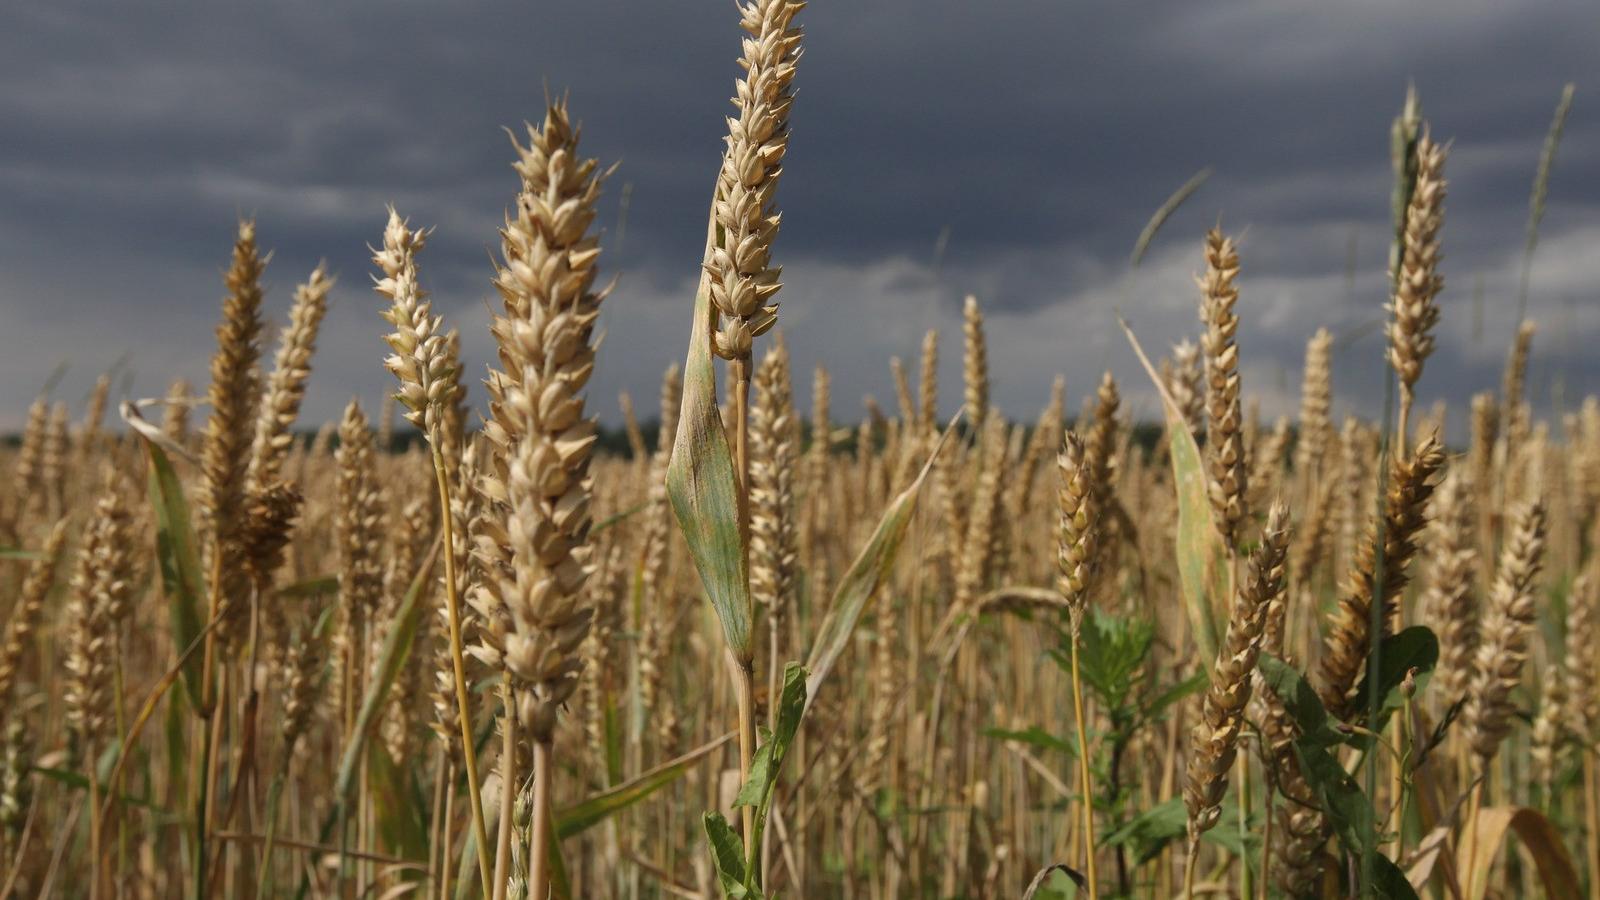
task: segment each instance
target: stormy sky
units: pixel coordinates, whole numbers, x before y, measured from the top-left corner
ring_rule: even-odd
[[[1419,402],[1460,401],[1495,384],[1512,329],[1530,182],[1561,85],[1578,83],[1532,277],[1530,314],[1541,326],[1530,383],[1544,411],[1600,387],[1600,113],[1600,13],[1591,2],[1066,2],[1062,0],[816,0],[801,16],[807,35],[780,204],[785,221],[775,254],[786,270],[780,319],[793,352],[802,403],[815,364],[831,369],[838,417],[858,417],[864,393],[892,406],[889,356],[914,360],[924,330],[940,328],[942,399],[952,411],[960,391],[960,297],[974,292],[987,308],[996,405],[1016,418],[1036,414],[1056,373],[1066,374],[1072,409],[1105,367],[1118,374],[1136,416],[1154,416],[1153,394],[1114,322],[1118,305],[1153,352],[1196,330],[1194,274],[1204,229],[1218,222],[1242,239],[1241,345],[1246,390],[1269,416],[1293,410],[1304,340],[1320,325],[1347,336],[1336,355],[1336,413],[1373,413],[1382,403],[1381,318],[1389,220],[1388,124],[1414,81],[1436,138],[1451,139],[1440,346],[1424,373]],[[660,371],[685,353],[692,290],[740,44],[736,12],[729,0],[274,3],[7,4],[0,29],[0,429],[16,428],[29,401],[64,364],[52,395],[79,409],[96,375],[116,365],[120,394],[155,396],[177,375],[203,386],[235,218],[251,214],[272,257],[268,317],[281,324],[293,287],[323,258],[341,278],[321,338],[305,421],[330,419],[353,394],[373,405],[389,386],[367,245],[379,239],[387,202],[436,231],[420,263],[437,310],[462,329],[473,374],[487,363],[490,256],[517,185],[503,128],[539,116],[547,93],[568,93],[589,154],[621,163],[603,198],[603,270],[620,280],[601,317],[606,334],[590,404],[613,423],[623,388],[653,417]],[[1165,227],[1138,273],[1128,276],[1127,253],[1147,218],[1170,192],[1205,165],[1216,174]]]

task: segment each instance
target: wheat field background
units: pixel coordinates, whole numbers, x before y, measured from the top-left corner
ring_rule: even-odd
[[[1456,145],[1434,129],[1420,91],[1397,89],[1388,124],[1388,259],[1361,328],[1309,331],[1293,386],[1261,385],[1240,325],[1267,315],[1251,284],[1252,234],[1226,217],[1188,233],[1178,223],[1211,174],[1203,169],[1151,212],[1105,304],[1090,317],[1108,369],[1084,385],[1034,371],[1052,389],[1036,415],[1001,409],[992,381],[1011,349],[990,339],[983,297],[965,296],[958,329],[926,329],[917,354],[882,358],[893,398],[844,403],[829,368],[793,364],[780,210],[807,197],[805,165],[790,166],[791,114],[806,103],[805,3],[745,0],[726,24],[733,90],[698,257],[681,261],[699,280],[677,303],[667,371],[611,406],[591,389],[609,324],[635,314],[626,280],[613,279],[603,204],[629,165],[591,154],[578,96],[550,89],[506,150],[505,215],[478,276],[494,296],[483,333],[469,336],[431,294],[430,242],[460,240],[394,206],[372,208],[368,272],[284,272],[249,216],[216,237],[223,292],[205,381],[175,378],[162,396],[137,397],[109,359],[84,403],[69,403],[49,373],[0,464],[0,897],[743,898],[1600,897],[1600,396],[1538,396],[1529,375],[1551,330],[1532,278],[1576,87],[1561,90],[1535,167],[1511,294],[1491,299],[1444,279]],[[1489,301],[1506,321],[1501,383],[1467,394],[1429,369]],[[391,376],[382,402],[351,401],[326,422],[301,413],[328,358]],[[337,286],[371,277],[364,348],[318,341]],[[1140,268],[1155,247],[1186,257],[1193,285],[1144,307]],[[940,396],[940,359],[960,361],[960,396]],[[910,327],[862,315],[831,322],[833,331]],[[1141,342],[1152,307],[1178,341]],[[491,342],[486,370],[464,361],[463,341]],[[1339,397],[1337,382],[1370,385],[1369,395]]]

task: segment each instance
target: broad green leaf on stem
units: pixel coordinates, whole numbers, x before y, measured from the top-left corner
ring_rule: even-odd
[[[1417,892],[1408,879],[1404,870],[1392,860],[1380,854],[1373,855],[1372,883],[1369,887],[1368,895],[1380,900],[1419,900]]]
[[[1507,841],[1508,831],[1515,833],[1534,862],[1546,897],[1579,897],[1583,895],[1574,864],[1555,825],[1540,812],[1527,807],[1495,806],[1480,809],[1475,818],[1464,825],[1463,835],[1458,842],[1458,871],[1462,872],[1467,900],[1482,900],[1488,891],[1490,869]],[[1475,830],[1476,854],[1468,854],[1474,840],[1470,833]]]
[[[1170,843],[1185,836],[1187,831],[1187,813],[1181,795],[1145,810],[1109,833],[1100,841],[1100,845],[1109,847],[1126,846],[1132,853],[1136,864],[1142,864],[1157,857]],[[1202,840],[1221,848],[1233,855],[1250,859],[1252,849],[1259,844],[1256,835],[1245,836],[1238,828],[1238,808],[1236,802],[1224,813],[1216,826],[1204,833]]]
[[[1155,635],[1154,625],[1147,620],[1112,616],[1094,608],[1086,619],[1080,636],[1079,659],[1081,677],[1105,707],[1111,709],[1122,707],[1135,683],[1135,675],[1147,660]],[[1070,672],[1070,658],[1059,651],[1052,651],[1059,665]]]
[[[1166,845],[1186,832],[1187,813],[1181,797],[1173,797],[1167,801],[1143,811],[1121,826],[1105,834],[1101,841],[1104,846],[1126,846],[1133,852],[1136,863],[1141,864],[1157,856]]]
[[[1144,721],[1156,721],[1173,705],[1186,698],[1204,691],[1209,683],[1209,675],[1202,670],[1181,681],[1174,684],[1156,696],[1145,701],[1141,705],[1139,712]]]
[[[741,786],[735,800],[735,807],[756,806],[753,837],[748,851],[754,856],[761,848],[773,793],[789,749],[797,732],[806,707],[806,670],[797,663],[786,663],[777,709],[776,732],[761,729],[762,740],[751,765],[748,779]],[[758,862],[753,858],[746,862],[751,876],[759,875]]]
[[[709,276],[703,274],[695,296],[693,324],[684,372],[682,404],[679,423],[666,475],[668,497],[708,598],[717,613],[728,648],[741,663],[747,664],[754,658],[751,637],[752,611],[747,556],[740,528],[740,494],[735,464],[721,419],[716,396],[716,372],[711,353],[711,332],[715,314],[709,296]]]
[[[805,665],[810,672],[805,688],[807,705],[815,700],[820,686],[847,644],[864,608],[893,568],[898,552],[915,512],[920,489],[961,414],[959,410],[944,431],[918,475],[889,505],[869,540],[838,585]]]
[[[1379,694],[1383,699],[1378,721],[1368,726],[1374,731],[1381,732],[1389,715],[1404,706],[1404,698],[1399,690],[1410,669],[1417,669],[1416,691],[1421,692],[1439,659],[1439,643],[1433,632],[1425,626],[1418,625],[1409,627],[1382,641],[1378,675]],[[1363,712],[1369,710],[1371,699],[1368,683],[1363,679],[1353,704],[1354,708]]]
[[[1208,671],[1217,655],[1221,633],[1220,622],[1225,621],[1227,603],[1231,593],[1231,574],[1227,547],[1213,524],[1205,466],[1196,441],[1179,409],[1127,323],[1119,318],[1119,323],[1160,396],[1167,427],[1170,456],[1178,504],[1178,523],[1175,549],[1181,592],[1197,644]]]
[[[734,803],[735,807],[758,807],[770,786],[775,782],[777,769],[775,758],[781,756],[774,746],[772,732],[764,726],[757,726],[757,735],[758,747],[752,759],[748,779],[741,784]]]
[[[554,832],[562,839],[574,836],[603,821],[616,812],[634,805],[682,776],[694,764],[729,742],[737,733],[731,732],[723,736],[638,776],[632,780],[596,794],[579,803],[561,810],[555,814]]]
[[[1317,694],[1301,673],[1282,661],[1268,654],[1261,654],[1258,664],[1265,685],[1273,692],[1295,720],[1301,735],[1299,740],[1321,746],[1334,746],[1345,742],[1348,736],[1336,726],[1335,722],[1327,713]]]
[[[383,741],[369,742],[366,778],[368,793],[372,799],[379,833],[387,847],[397,855],[407,859],[422,860],[428,856],[428,837],[426,825],[422,819],[423,805],[414,802],[411,796],[409,771],[401,769],[390,755]],[[411,872],[409,877],[414,878],[416,873]]]
[[[1378,820],[1371,803],[1355,780],[1325,747],[1301,737],[1295,742],[1294,749],[1304,776],[1335,834],[1350,853],[1360,855],[1370,848],[1377,853],[1377,846],[1368,847],[1370,841],[1378,841]]]
[[[745,885],[746,877],[743,842],[719,812],[706,812],[704,816],[704,825],[712,853],[712,858],[724,896],[736,900],[746,900],[757,896]]]
[[[156,521],[157,559],[164,591],[167,598],[169,623],[175,653],[181,653],[192,644],[203,628],[206,590],[195,535],[191,525],[188,508],[179,479],[165,451],[139,429],[145,444],[150,465],[149,493]],[[199,706],[204,660],[196,654],[182,668],[182,681],[191,704]]]

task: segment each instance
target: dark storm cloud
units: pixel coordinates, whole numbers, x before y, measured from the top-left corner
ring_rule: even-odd
[[[1438,136],[1455,138],[1446,233],[1446,340],[1422,384],[1453,401],[1492,384],[1508,335],[1529,182],[1559,86],[1577,80],[1579,96],[1557,167],[1532,308],[1550,336],[1538,344],[1544,389],[1600,390],[1600,369],[1584,351],[1600,333],[1594,302],[1600,271],[1600,98],[1590,96],[1600,16],[1586,3],[1280,3],[816,2],[808,10],[778,255],[786,270],[783,319],[799,366],[829,365],[844,414],[863,391],[891,397],[885,355],[912,355],[926,327],[946,332],[942,377],[953,397],[959,364],[953,327],[960,294],[978,292],[990,312],[997,401],[1016,416],[1033,413],[1059,370],[1078,394],[1107,366],[1148,398],[1111,314],[1118,301],[1153,350],[1194,330],[1191,274],[1202,230],[1219,219],[1243,233],[1246,378],[1270,415],[1291,409],[1303,340],[1317,325],[1357,332],[1381,312],[1388,198],[1387,125],[1412,79]],[[495,228],[516,187],[503,127],[537,115],[544,91],[569,92],[590,153],[622,164],[605,197],[606,270],[622,274],[595,383],[596,405],[609,415],[616,390],[628,387],[648,410],[659,370],[682,352],[686,310],[739,47],[734,13],[725,0],[596,3],[11,5],[0,38],[0,422],[10,428],[56,362],[72,364],[59,396],[75,402],[98,371],[126,352],[145,396],[179,373],[202,382],[234,216],[256,214],[264,244],[274,247],[272,311],[280,320],[290,287],[324,256],[340,274],[307,413],[320,421],[354,393],[374,401],[386,384],[365,244],[378,238],[386,202],[437,230],[422,264],[441,310],[462,327],[476,364],[489,358],[484,301]],[[1127,250],[1151,209],[1203,164],[1217,175],[1169,224],[1136,280],[1123,279]],[[1379,339],[1372,335],[1348,345],[1335,385],[1350,398],[1377,396]],[[1482,334],[1470,327],[1473,283],[1482,280]],[[632,186],[625,229],[618,217],[624,184]],[[947,228],[948,248],[936,266],[933,245]]]

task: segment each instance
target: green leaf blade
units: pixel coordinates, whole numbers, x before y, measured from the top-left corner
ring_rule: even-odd
[[[753,657],[751,637],[753,615],[746,548],[739,524],[740,506],[738,478],[716,400],[716,374],[710,350],[713,315],[707,278],[703,276],[695,297],[693,326],[684,373],[684,387],[679,424],[666,474],[666,485],[669,501],[708,597],[719,619],[726,644],[740,662],[748,664]]]

